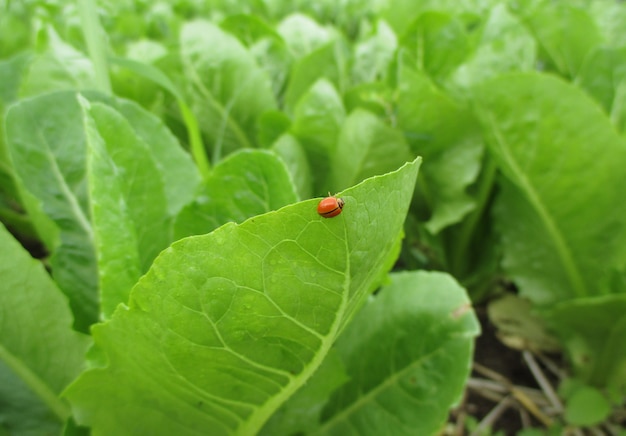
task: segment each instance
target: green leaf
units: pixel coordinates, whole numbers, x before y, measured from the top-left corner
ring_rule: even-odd
[[[285,106],[287,111],[291,111],[301,100],[304,94],[318,82],[322,78],[326,79],[334,85],[336,89],[344,90],[347,77],[347,60],[348,56],[347,49],[344,42],[339,39],[330,42],[320,47],[306,56],[294,63],[285,94]]]
[[[75,48],[61,39],[52,26],[46,26],[42,31],[41,39],[44,43],[39,55],[33,58],[28,67],[21,82],[20,91],[20,96],[33,96],[47,92],[72,89],[95,89],[96,85],[94,68],[89,59]]]
[[[184,207],[176,219],[175,228],[175,240],[187,236],[205,234],[228,222],[242,222],[248,218],[278,209],[297,200],[297,196],[289,173],[285,165],[274,153],[264,150],[243,150],[229,156],[217,165],[210,176],[200,188],[193,202]]]
[[[175,216],[183,206],[190,202],[194,196],[197,187],[200,183],[200,175],[190,156],[181,146],[178,140],[165,125],[161,120],[135,103],[124,99],[116,99],[104,102],[116,109],[128,122],[140,142],[149,148],[150,159],[154,161],[154,165],[150,163],[150,168],[156,165],[155,179],[161,179],[167,202],[167,213],[171,216]]]
[[[501,233],[504,247],[503,267],[520,288],[522,294],[536,303],[548,304],[576,297],[599,295],[609,292],[607,281],[610,269],[624,264],[626,258],[624,237],[626,209],[622,189],[626,180],[626,145],[594,102],[578,89],[553,77],[534,74],[517,74],[500,77],[475,90],[481,109],[481,115],[491,152],[507,180],[502,182],[496,210],[496,222]]]
[[[336,348],[346,368],[350,381],[335,392],[322,413],[322,426],[315,434],[336,435],[354,434],[369,435],[392,434],[397,435],[436,434],[448,417],[449,410],[461,397],[471,366],[474,339],[479,333],[480,327],[465,291],[450,275],[434,272],[406,272],[391,275],[391,283],[365,305],[337,342]]]
[[[228,17],[220,23],[220,27],[238,37],[241,42],[247,46],[256,59],[258,64],[265,69],[272,82],[272,88],[275,95],[280,95],[284,89],[289,69],[293,60],[294,55],[290,53],[288,45],[278,32],[273,27],[261,20],[258,16],[252,15],[233,15]],[[303,53],[297,53],[297,57]]]
[[[436,80],[440,80],[447,77],[455,68],[461,64],[472,50],[470,39],[462,21],[453,15],[435,11],[426,11],[413,22],[402,37],[401,42],[404,52],[411,56],[412,63],[420,70],[426,71],[430,77]]]
[[[530,33],[519,21],[515,16],[508,12],[506,4],[499,4],[490,11],[473,55],[454,72],[451,79],[455,86],[466,88],[502,73],[516,71],[531,71],[535,69],[537,53],[536,42]]]
[[[435,87],[424,73],[416,72],[402,64],[399,71],[397,111],[397,119],[398,127],[403,130],[414,154],[422,156],[429,164],[424,167],[419,186],[419,193],[427,207],[426,226],[430,232],[437,233],[447,226],[458,222],[475,207],[473,200],[466,192],[467,187],[476,180],[480,169],[483,150],[482,139],[479,134],[477,123],[471,113]]]
[[[369,82],[386,78],[390,62],[393,58],[397,47],[397,39],[395,34],[385,21],[381,20],[375,23],[375,32],[370,36],[359,41],[354,48],[354,63],[352,67],[352,75],[354,83]]]
[[[0,304],[2,310],[2,320],[0,327],[0,418],[3,428],[10,429],[11,434],[27,435],[59,433],[62,424],[70,412],[68,405],[57,396],[83,369],[85,352],[90,342],[88,337],[71,330],[73,319],[66,300],[49,276],[40,262],[33,259],[8,232],[4,226],[0,225]]]
[[[223,156],[239,148],[248,147],[255,138],[254,130],[257,117],[263,112],[276,107],[270,81],[265,71],[259,67],[251,53],[233,36],[208,21],[194,21],[183,24],[180,35],[181,55],[185,65],[185,75],[198,91],[191,94],[193,105],[198,114],[198,120],[204,132],[211,140],[215,163]]]
[[[115,110],[101,103],[90,104],[84,99],[81,103],[83,111],[83,120],[87,140],[90,200],[98,260],[102,312],[107,319],[119,303],[127,301],[130,290],[143,272],[147,271],[157,254],[171,242],[170,225],[163,183],[158,176],[159,172],[147,144],[137,137],[129,123]]]
[[[274,413],[260,433],[261,436],[306,434],[319,427],[319,421],[322,410],[332,392],[349,380],[342,362],[334,348],[329,352],[321,365],[305,385],[289,398],[287,402]]]
[[[329,42],[331,38],[331,34],[329,30],[320,25],[314,20],[308,16],[299,13],[295,13],[288,16],[279,23],[276,29],[286,43],[294,57],[300,58],[305,56]]]
[[[568,395],[566,405],[564,417],[569,424],[576,426],[593,426],[601,423],[608,418],[611,412],[611,407],[606,398],[599,390],[588,386],[580,386]]]
[[[600,32],[596,24],[588,12],[579,7],[565,3],[555,3],[545,1],[524,19],[525,23],[531,30],[548,57],[548,61],[552,63],[561,74],[567,77],[575,77],[588,53],[603,42]]]
[[[6,116],[6,131],[7,143],[16,172],[26,190],[38,200],[44,213],[54,221],[59,232],[59,246],[48,246],[52,253],[51,263],[54,279],[69,299],[77,327],[85,332],[89,325],[97,320],[98,306],[96,261],[92,239],[93,233],[88,213],[86,185],[86,153],[84,131],[81,121],[81,113],[74,92],[61,92],[24,100],[10,107]],[[37,228],[38,232],[47,231]]]
[[[312,189],[312,176],[304,149],[295,137],[290,134],[284,134],[273,144],[272,149],[283,161],[288,170],[296,190],[299,199],[307,199],[313,196]]]
[[[291,130],[303,146],[307,154],[311,167],[317,169],[313,176],[314,188],[318,194],[322,194],[329,190],[337,191],[329,183],[330,161],[335,154],[341,127],[345,119],[346,115],[342,100],[332,83],[325,79],[320,79],[301,97],[295,109],[293,125]]]
[[[170,204],[174,206],[175,212],[189,199],[182,196],[183,192],[179,192],[180,176],[184,174],[193,178],[195,171],[187,156],[180,152],[176,153],[179,148],[177,141],[158,119],[139,109],[138,105],[126,103],[119,105],[118,110],[125,112],[125,116],[132,117],[137,124],[139,132],[149,143],[153,141],[155,150],[155,158],[162,160],[163,166],[171,165],[171,171],[162,171],[163,175],[169,182],[167,186],[172,186],[167,191]],[[190,148],[198,168],[203,175],[207,175],[210,170],[210,166],[202,139],[197,119],[187,104],[182,94],[166,74],[155,66],[124,58],[110,58],[111,62],[119,65],[148,80],[139,83],[146,85],[152,82],[166,90],[176,99],[182,119],[186,126]],[[147,124],[151,124],[147,128],[141,129]],[[137,92],[137,86],[132,90]],[[151,89],[150,94],[155,93]]]
[[[100,366],[84,373],[67,391],[77,422],[91,426],[94,434],[137,433],[197,434],[211,429],[212,434],[255,434],[274,411],[306,381],[323,361],[336,337],[360,305],[400,232],[411,198],[419,164],[417,160],[392,173],[370,179],[342,194],[346,203],[342,214],[332,219],[321,218],[316,211],[317,200],[310,200],[250,219],[240,225],[228,224],[207,235],[186,238],[175,243],[158,257],[153,266],[132,291],[128,309],[120,306],[110,321],[93,328],[94,338],[102,354]]]
[[[602,388],[609,387],[619,392],[622,396],[626,394],[626,350],[623,345],[626,332],[626,293],[586,298],[581,298],[559,303],[552,308],[542,312],[552,328],[559,336],[566,348],[578,378],[594,386]]]
[[[340,190],[359,182],[368,177],[388,172],[410,159],[410,151],[402,133],[382,122],[378,117],[363,109],[357,109],[348,116],[342,126],[338,140],[337,149],[331,163],[331,180],[330,185],[336,190]]]
[[[616,49],[601,47],[589,54],[577,77],[577,83],[593,96],[604,108],[619,131],[626,132],[626,106],[624,102],[626,98],[626,46]]]

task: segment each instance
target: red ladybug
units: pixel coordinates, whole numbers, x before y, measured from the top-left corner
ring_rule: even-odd
[[[335,217],[341,213],[345,203],[343,199],[334,196],[330,196],[321,200],[317,207],[317,213],[323,217],[328,218]]]

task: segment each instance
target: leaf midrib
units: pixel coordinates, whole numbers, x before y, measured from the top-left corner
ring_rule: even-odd
[[[577,298],[587,295],[585,284],[574,260],[573,255],[556,223],[531,182],[526,176],[511,153],[510,148],[499,129],[492,114],[490,112],[487,116],[490,125],[503,158],[511,171],[519,186],[529,201],[543,223],[557,251],[572,289]]]

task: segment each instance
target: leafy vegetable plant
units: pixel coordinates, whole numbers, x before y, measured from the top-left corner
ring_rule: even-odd
[[[621,190],[626,181],[626,37],[626,7],[622,2],[575,1],[414,2],[402,0],[294,1],[214,2],[5,1],[0,0],[0,322],[0,434],[203,434],[228,435],[437,434],[462,394],[472,362],[473,342],[480,329],[471,304],[487,304],[513,289],[535,322],[567,356],[570,375],[558,390],[567,405],[558,425],[592,426],[607,419],[626,399],[626,207]],[[333,194],[345,201],[341,214],[327,219],[316,212],[319,200]],[[542,347],[528,335],[530,347]]]

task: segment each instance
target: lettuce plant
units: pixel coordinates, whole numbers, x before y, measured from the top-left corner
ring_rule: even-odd
[[[573,425],[592,425],[625,401],[626,213],[621,191],[625,180],[626,10],[625,4],[591,1],[480,2],[379,0],[233,2],[52,1],[0,2],[0,354],[0,428],[6,434],[260,434],[437,434],[464,390],[479,325],[471,306],[497,297],[501,280],[509,282],[567,355],[572,375],[560,391],[570,405],[563,418]],[[326,219],[315,212],[318,201],[329,193],[346,201],[341,215]],[[575,411],[600,397],[602,405],[583,417]]]

